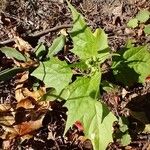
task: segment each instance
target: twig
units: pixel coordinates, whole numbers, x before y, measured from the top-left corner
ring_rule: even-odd
[[[65,24],[63,25],[58,26],[48,29],[47,29],[43,31],[41,31],[37,33],[30,34],[24,37],[24,38],[28,38],[29,37],[31,38],[34,37],[32,38],[44,36],[45,35],[49,33],[49,32],[53,32],[64,28],[70,28],[73,26],[70,24]],[[9,44],[15,41],[15,39],[13,38],[11,39],[9,39],[4,41],[0,41],[0,46],[3,45]]]
[[[69,24],[67,25],[62,25],[58,26],[48,29],[45,30],[37,33],[31,34],[29,34],[29,37],[38,37],[48,34],[49,32],[53,32],[64,28],[70,28],[74,25]]]
[[[4,45],[14,42],[14,37],[13,39],[9,39],[4,41],[0,41],[0,45]]]

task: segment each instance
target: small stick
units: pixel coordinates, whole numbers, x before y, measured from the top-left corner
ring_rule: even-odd
[[[7,39],[9,40],[1,41],[0,42],[0,46],[3,45],[4,45],[14,42],[14,39]]]
[[[48,29],[47,29],[43,31],[41,31],[37,33],[27,35],[25,38],[28,37],[32,38],[33,36],[33,38],[38,37],[44,36],[45,35],[49,33],[49,32],[53,32],[64,28],[70,28],[74,25],[69,24],[65,24],[63,25],[58,26]],[[0,41],[0,46],[3,45],[4,45],[14,42],[14,38],[10,39],[4,41]]]
[[[49,32],[53,32],[64,28],[70,28],[74,25],[69,24],[67,25],[62,25],[58,26],[48,29],[45,30],[37,33],[31,34],[29,34],[29,37],[38,37],[48,34]]]

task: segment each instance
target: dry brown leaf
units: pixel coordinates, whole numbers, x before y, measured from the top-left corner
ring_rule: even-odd
[[[0,113],[8,111],[11,109],[11,105],[9,104],[0,104]]]
[[[18,133],[19,136],[22,136],[30,133],[40,128],[41,126],[42,128],[42,123],[44,116],[44,115],[38,120],[34,121],[24,122],[18,125],[14,126],[14,127]]]
[[[16,36],[14,37],[15,41],[16,45],[15,43],[15,48],[18,48],[20,51],[25,52],[29,52],[32,48],[32,47],[29,43],[25,41],[21,38],[18,36]]]
[[[5,140],[7,141],[3,141],[3,150],[9,150],[10,149],[11,141],[12,140]]]
[[[46,89],[41,87],[39,90],[31,92],[32,91],[30,91],[26,88],[24,88],[23,92],[24,96],[29,97],[31,97],[35,99],[35,100],[39,100],[46,92]]]
[[[24,68],[28,68],[32,66],[33,67],[37,67],[38,65],[36,61],[30,60],[29,60],[25,62],[21,62],[14,59],[13,60],[16,66]]]
[[[0,116],[0,123],[1,125],[10,126],[14,124],[15,122],[15,120],[13,116]]]
[[[29,97],[28,97],[24,99],[23,99],[18,103],[16,108],[22,107],[26,109],[33,109],[34,108],[36,103],[35,100]]]
[[[18,102],[22,100],[23,99],[25,99],[25,95],[24,97],[22,90],[23,92],[23,87],[24,83],[28,78],[29,73],[28,72],[24,72],[24,74],[23,72],[21,78],[17,81],[17,85],[15,89],[15,97]]]
[[[46,101],[38,101],[39,108],[37,109],[39,110],[43,110],[44,113],[45,111],[46,110],[50,109],[50,102]]]
[[[16,86],[15,94],[15,98],[18,102],[25,98],[22,92],[23,84],[20,84]]]
[[[19,74],[20,78],[21,79],[17,80],[17,83],[22,83],[26,81],[29,77],[29,72],[27,71],[24,72]]]
[[[5,131],[5,133],[3,134],[1,138],[5,140],[10,140],[14,138],[18,135],[18,133],[16,129],[12,127],[3,126],[3,128]]]
[[[3,128],[5,131],[5,133],[0,137],[5,140],[10,140],[16,137],[17,136],[19,136],[23,138],[23,139],[25,138],[29,138],[33,135],[30,136],[30,133],[40,128],[41,126],[42,128],[42,123],[44,116],[44,115],[38,120],[34,121],[24,122],[18,125],[15,125],[11,127],[3,126]]]

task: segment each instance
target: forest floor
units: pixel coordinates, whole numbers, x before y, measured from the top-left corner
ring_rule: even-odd
[[[34,79],[25,80],[26,77],[19,73],[12,78],[6,81],[0,81],[0,149],[13,150],[22,149],[26,150],[30,149],[39,150],[43,149],[46,150],[93,150],[90,140],[84,138],[83,130],[80,130],[78,125],[74,125],[67,133],[65,137],[62,136],[65,128],[65,124],[67,117],[67,109],[63,105],[64,103],[56,100],[49,103],[49,108],[45,108],[45,105],[36,103],[34,98],[38,96],[30,91],[30,84],[33,84]],[[7,46],[11,47],[18,46],[14,37],[18,37],[31,46],[31,51],[41,42],[47,47],[49,47],[57,36],[60,30],[72,24],[71,14],[66,3],[62,0],[13,0],[15,1],[7,0],[7,2],[1,0],[0,33],[0,47]],[[119,0],[105,0],[93,2],[92,1],[72,0],[71,3],[84,17],[89,26],[94,30],[100,27],[105,31],[108,36],[109,44],[110,47],[113,52],[118,51],[124,46],[128,39],[133,39],[136,45],[144,45],[150,43],[150,37],[145,36],[140,28],[133,29],[127,28],[127,22],[137,14],[139,10],[144,9],[150,10],[150,1],[142,0],[141,1],[135,0],[125,0],[127,1]],[[150,122],[150,86],[147,84],[143,85],[141,84],[137,84],[132,87],[124,87],[120,85],[118,91],[110,93],[103,92],[102,95],[103,100],[116,116],[126,114],[126,109],[124,109],[126,105],[133,110],[144,112]],[[129,122],[129,129],[131,134],[132,140],[130,144],[126,146],[121,145],[116,141],[110,143],[107,149],[110,150],[146,150],[150,149],[150,134],[146,133],[138,133],[139,127],[140,125],[141,129],[144,125],[137,119],[131,116],[128,116]],[[25,121],[30,120],[30,124],[25,127],[21,126],[20,136],[14,136],[11,128],[8,135],[8,124],[19,124]],[[0,71],[8,68],[12,68],[14,61],[6,57],[4,54],[0,53]],[[19,86],[28,89],[26,91],[28,96],[28,100],[18,104],[17,94],[22,94],[15,88]],[[38,117],[44,114],[42,125],[38,130],[38,125],[37,125],[37,129],[31,126],[36,126],[39,122],[34,122],[33,120],[42,121],[37,119]],[[31,135],[26,135],[24,130],[28,129],[34,130]],[[107,73],[102,78],[107,78],[109,81],[109,73]],[[18,85],[18,80],[23,82],[23,85]],[[27,110],[24,105],[28,105]],[[116,97],[120,98],[116,101]]]

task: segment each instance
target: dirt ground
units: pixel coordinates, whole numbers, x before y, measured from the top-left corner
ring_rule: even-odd
[[[31,44],[33,49],[38,43],[43,42],[46,47],[50,46],[60,30],[56,28],[65,25],[71,25],[72,21],[70,12],[65,1],[66,0],[6,0],[0,0],[0,10],[1,14],[0,19],[0,46],[11,46],[15,43],[13,38],[14,34],[22,38],[26,41]],[[142,0],[141,1],[135,0],[71,0],[71,2],[84,16],[88,24],[93,30],[100,27],[108,34],[109,45],[113,52],[120,50],[128,39],[134,39],[136,45],[150,44],[150,37],[144,36],[140,29],[130,30],[126,25],[129,19],[136,15],[138,11],[144,8],[150,10],[150,1]],[[42,150],[40,149],[49,150],[92,150],[92,146],[90,140],[83,140],[84,134],[75,126],[69,130],[65,138],[63,137],[63,133],[67,116],[66,114],[67,110],[63,105],[63,102],[55,101],[50,103],[51,107],[46,113],[42,123],[43,127],[36,131],[31,138],[20,139],[20,137],[13,138],[9,144],[9,148],[12,150],[22,149],[23,150]],[[102,93],[103,100],[115,114],[121,116],[126,115],[126,109],[124,109],[125,105],[134,110],[140,110],[145,112],[150,121],[150,85],[148,84],[143,85],[137,84],[136,86],[129,88],[120,86],[118,91],[114,93]],[[127,146],[121,146],[116,140],[108,146],[107,150],[146,150],[150,149],[150,134],[146,133],[138,134],[137,128],[142,124],[139,121],[129,116],[129,127],[132,137],[132,142]],[[6,100],[14,108],[16,107],[16,101],[14,97],[15,93],[16,80],[16,76],[8,81],[0,81],[0,99],[1,103],[5,103]],[[12,61],[8,59],[0,52],[0,71],[12,67]],[[16,114],[17,118],[21,118],[20,114],[24,114],[29,115],[31,112],[23,110],[14,109]],[[0,148],[2,149],[3,143],[8,146],[7,142],[0,137]],[[4,129],[0,124],[0,136],[3,137],[5,133]],[[110,80],[109,75],[110,71],[106,73],[102,78]],[[127,93],[123,101],[122,100],[124,88],[127,92]],[[50,28],[55,28],[53,32],[48,32]],[[116,95],[120,99],[116,104]],[[28,81],[27,86],[33,81]],[[4,115],[0,111],[0,117]]]

